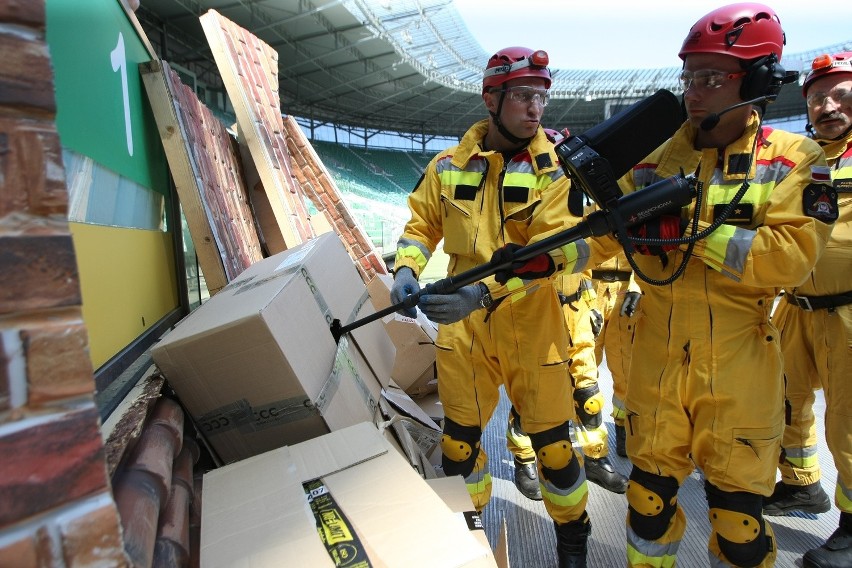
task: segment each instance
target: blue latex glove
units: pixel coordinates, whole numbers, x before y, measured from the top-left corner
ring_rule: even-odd
[[[391,289],[390,298],[392,305],[400,304],[407,296],[420,292],[420,286],[411,269],[407,267],[402,267],[395,272],[394,283]],[[414,304],[409,308],[398,309],[398,313],[411,318],[416,318],[416,306]]]
[[[451,294],[428,294],[421,296],[418,305],[422,312],[431,320],[437,323],[444,324],[454,323],[464,318],[476,309],[481,308],[480,302],[483,292],[481,286],[477,283],[465,286]]]
[[[637,309],[639,301],[641,298],[641,293],[633,291],[627,291],[620,310],[620,315],[623,316],[632,317]]]

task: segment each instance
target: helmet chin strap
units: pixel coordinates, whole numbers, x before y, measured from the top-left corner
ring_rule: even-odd
[[[501,90],[501,94],[496,113],[488,111],[497,127],[499,133],[510,142],[519,146],[519,147],[527,144],[534,137],[520,138],[510,132],[501,121],[500,116],[505,96],[505,90]]]

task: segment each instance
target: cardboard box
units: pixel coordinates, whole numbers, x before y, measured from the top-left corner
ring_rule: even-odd
[[[409,318],[395,312],[382,318],[386,330],[396,348],[396,358],[390,377],[407,393],[414,398],[438,391],[435,367],[437,327],[418,309],[416,318]],[[391,305],[390,296],[393,280],[392,275],[377,275],[368,285],[369,294],[376,310],[381,310]]]
[[[179,323],[152,351],[152,357],[223,463],[239,460],[285,445],[296,443],[376,417],[382,387],[388,384],[395,350],[382,325],[377,322],[358,327],[336,343],[329,327],[334,318],[345,324],[374,313],[364,284],[336,233],[327,233],[296,247],[253,264],[221,291]]]
[[[336,566],[319,534],[328,537],[331,552],[351,560],[365,553],[375,568],[431,568],[480,567],[490,553],[471,533],[463,522],[387,442],[372,423],[362,423],[292,446],[281,448],[205,473],[200,545],[200,563],[201,567],[256,568],[289,566],[319,568]],[[311,492],[311,504],[305,489]]]
[[[427,484],[440,496],[451,510],[465,522],[471,532],[488,552],[488,557],[470,565],[471,567],[484,568],[492,567],[509,568],[508,541],[505,519],[501,519],[501,525],[498,534],[498,542],[493,553],[486,536],[480,515],[476,513],[462,476],[450,476],[427,480]]]

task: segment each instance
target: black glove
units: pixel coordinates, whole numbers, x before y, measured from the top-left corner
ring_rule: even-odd
[[[603,316],[599,310],[593,308],[590,312],[590,316],[593,334],[597,338],[601,332],[603,325]]]
[[[555,270],[555,264],[549,254],[543,253],[527,260],[519,261],[514,260],[515,251],[524,247],[518,244],[510,243],[492,253],[490,262],[502,264],[512,262],[510,267],[498,270],[495,274],[495,279],[498,283],[504,284],[513,277],[518,277],[524,279],[544,278],[553,274]]]
[[[668,215],[663,215],[644,223],[627,229],[627,233],[630,237],[648,239],[662,239],[666,240],[679,239],[683,234],[689,222],[685,219],[678,216]],[[680,245],[673,243],[661,246],[641,244],[634,244],[636,251],[644,255],[662,255],[669,251],[676,250]]]
[[[411,269],[407,267],[402,267],[396,271],[393,285],[391,289],[390,296],[391,303],[394,305],[401,303],[407,296],[420,292],[420,286]],[[398,309],[398,313],[411,318],[416,318],[416,305],[409,308]]]
[[[631,291],[627,291],[621,306],[620,315],[623,316],[632,317],[634,314],[642,295],[640,292]]]

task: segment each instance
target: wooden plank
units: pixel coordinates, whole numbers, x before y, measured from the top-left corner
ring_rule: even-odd
[[[278,91],[278,54],[265,43],[212,9],[199,18],[235,112],[240,131],[246,138],[239,141],[247,146],[255,164],[271,207],[288,249],[315,236],[309,220],[304,193],[293,178],[283,128]]]

